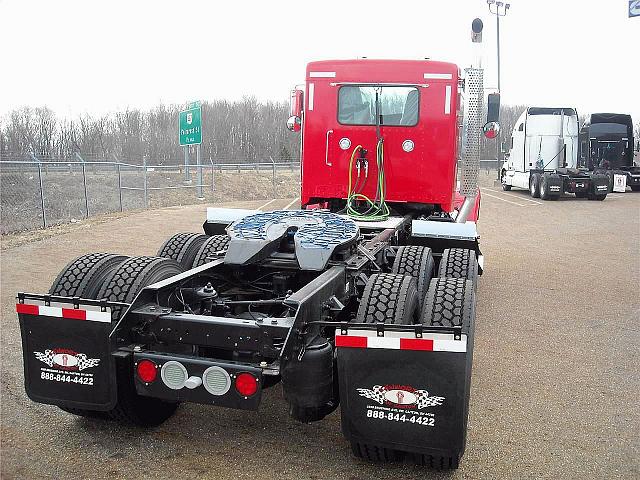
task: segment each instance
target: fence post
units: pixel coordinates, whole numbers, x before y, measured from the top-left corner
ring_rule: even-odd
[[[146,157],[143,157],[143,178],[144,200],[144,207],[148,209],[148,196],[147,175],[147,162]]]
[[[191,181],[189,163],[189,146],[185,146],[184,149],[184,182],[186,183],[190,183]]]
[[[43,185],[42,170],[41,162],[38,161],[37,166],[38,164],[38,172],[39,180],[40,194],[42,214],[43,226],[43,228],[47,228],[46,214],[45,207],[45,202]]]
[[[272,163],[272,178],[273,194],[273,198],[276,198],[276,167],[275,162],[271,156],[269,156],[269,158]]]
[[[116,163],[117,168],[118,180],[119,203],[120,208],[120,212],[123,212],[122,191],[122,186],[121,169],[121,165],[118,161],[118,163]]]
[[[214,192],[215,192],[215,171],[214,164],[210,156],[209,160],[211,164],[211,191]]]
[[[200,144],[198,144],[196,148],[196,159],[198,172],[197,173],[197,183],[196,194],[198,199],[204,199],[203,188],[203,166],[201,160],[201,153]]]
[[[84,188],[85,206],[85,218],[87,219],[89,216],[89,207],[88,203],[87,186],[86,177],[85,162],[84,160],[78,152],[75,152],[75,156],[82,162],[82,166],[83,184]]]

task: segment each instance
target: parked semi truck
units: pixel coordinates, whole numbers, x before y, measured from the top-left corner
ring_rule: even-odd
[[[463,77],[456,64],[430,61],[358,60],[311,62],[307,67],[305,88],[293,91],[291,129],[302,133],[302,210],[269,212],[208,208],[203,234],[179,233],[168,239],[154,256],[133,257],[102,253],[85,254],[65,266],[47,294],[18,293],[16,307],[21,328],[26,392],[33,401],[54,405],[74,415],[105,418],[147,427],[157,425],[171,416],[182,401],[221,407],[257,410],[264,390],[280,383],[292,417],[302,422],[318,421],[340,407],[343,432],[356,456],[381,462],[408,456],[419,464],[440,468],[456,468],[465,449],[474,338],[476,283],[483,266],[476,226],[480,196],[477,185],[480,121],[483,106],[482,69],[469,67]],[[457,159],[463,176],[457,179]]]
[[[597,172],[591,172],[584,168],[578,168],[578,117],[575,109],[567,107],[529,107],[521,115],[515,124],[510,141],[510,149],[508,157],[504,162],[501,171],[501,182],[504,190],[509,190],[513,187],[528,189],[532,197],[547,200],[557,199],[564,193],[573,193],[578,197],[586,197],[591,200],[604,200],[608,192],[608,177]]]
[[[619,174],[623,178],[622,186],[630,186],[633,191],[640,191],[640,166],[634,164],[634,150],[633,124],[631,115],[611,113],[593,113],[587,117],[579,132],[580,151],[579,156],[579,166],[595,173],[607,175],[609,182],[609,191],[613,190],[615,176]]]

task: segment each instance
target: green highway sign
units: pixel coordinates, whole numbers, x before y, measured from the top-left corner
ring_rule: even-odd
[[[201,129],[202,119],[200,102],[191,102],[188,109],[179,113],[179,142],[180,146],[184,146],[198,144],[202,144],[202,127]]]

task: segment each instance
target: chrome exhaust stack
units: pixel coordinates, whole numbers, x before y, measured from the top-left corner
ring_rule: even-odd
[[[472,41],[474,45],[475,57],[473,67],[465,69],[465,104],[462,139],[462,155],[460,165],[461,180],[460,185],[460,193],[465,199],[455,219],[456,223],[465,223],[474,206],[478,190],[479,160],[480,135],[481,133],[480,120],[483,115],[483,101],[484,97],[483,78],[483,70],[481,66],[481,56],[480,47],[482,40],[482,33],[483,25],[481,20],[477,18],[472,22]]]

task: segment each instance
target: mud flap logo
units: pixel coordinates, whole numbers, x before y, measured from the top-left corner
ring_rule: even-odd
[[[101,359],[92,359],[83,354],[71,350],[63,349],[47,349],[44,353],[40,352],[34,352],[36,358],[51,367],[71,371],[81,371],[85,369],[97,366]]]
[[[437,396],[430,396],[428,390],[419,390],[410,386],[402,385],[376,385],[371,389],[357,388],[359,395],[372,400],[381,405],[385,405],[396,408],[421,410],[427,407],[441,405],[446,398]]]
[[[42,367],[40,370],[40,378],[43,380],[66,383],[71,383],[90,386],[94,385],[94,377],[93,373],[87,373],[82,371],[99,365],[100,359],[92,358],[88,358],[87,355],[67,349],[55,348],[57,349],[48,349],[43,352],[34,352],[35,357],[49,367]]]

